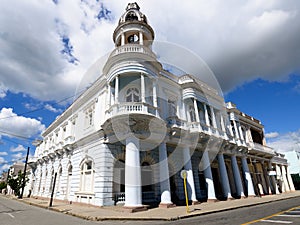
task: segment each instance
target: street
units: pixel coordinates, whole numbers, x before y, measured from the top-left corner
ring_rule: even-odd
[[[151,225],[156,224],[169,225],[167,224],[178,225],[184,224],[195,225],[200,223],[205,225],[246,224],[300,224],[300,197],[293,198],[255,206],[248,207],[227,211],[205,215],[174,221],[89,221],[60,213],[32,206],[25,204],[19,201],[9,199],[0,196],[0,225],[61,225],[59,224],[68,225],[88,225],[111,224],[122,224]]]

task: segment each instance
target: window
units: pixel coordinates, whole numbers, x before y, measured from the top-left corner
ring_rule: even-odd
[[[56,188],[56,192],[60,192],[61,190],[61,182],[62,172],[62,168],[60,167],[57,174]]]
[[[85,120],[86,127],[92,126],[94,123],[94,113],[93,109],[90,109],[86,111],[86,115],[85,119],[86,121]]]
[[[88,115],[89,122],[88,120],[90,126],[91,125],[93,124],[93,114],[91,111]]]
[[[128,37],[128,43],[137,43],[139,39],[137,35],[135,34],[131,35]]]
[[[68,168],[67,182],[66,195],[67,199],[70,195],[71,187],[72,171],[72,166],[71,164]]]
[[[81,166],[81,182],[80,189],[81,191],[92,192],[93,190],[93,178],[94,174],[93,167],[93,163],[90,159],[89,161],[85,161]]]
[[[133,88],[129,88],[126,93],[126,102],[139,102],[140,100],[139,101],[139,96],[140,94],[138,89],[134,87]]]
[[[152,170],[151,165],[147,162],[143,162],[141,166],[142,166],[141,168],[142,184],[142,192],[149,192],[153,191],[152,178]]]
[[[133,12],[129,12],[126,16],[125,21],[131,21],[138,20],[138,19],[137,15]]]
[[[189,111],[190,121],[192,122],[196,122],[196,117],[194,108],[191,104],[189,107]]]
[[[168,104],[169,116],[176,116],[177,112],[176,102],[172,100],[168,100]]]

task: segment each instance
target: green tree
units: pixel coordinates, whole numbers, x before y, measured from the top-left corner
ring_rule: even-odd
[[[0,192],[1,192],[3,188],[4,190],[7,186],[7,185],[5,181],[1,181],[3,182],[0,182]]]
[[[19,171],[18,174],[19,175],[15,178],[9,177],[8,181],[8,185],[10,186],[13,191],[14,189],[14,193],[16,196],[20,196],[20,192],[22,188],[23,182],[23,176],[25,174],[21,171]],[[25,181],[25,185],[23,186],[25,186],[29,179],[26,176]]]

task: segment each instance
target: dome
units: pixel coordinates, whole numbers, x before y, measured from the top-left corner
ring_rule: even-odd
[[[134,3],[128,3],[127,8],[126,6],[126,11],[121,17],[119,21],[119,25],[126,22],[136,21],[143,22],[147,24],[147,19],[145,15],[139,11],[140,9],[140,8],[136,2]]]

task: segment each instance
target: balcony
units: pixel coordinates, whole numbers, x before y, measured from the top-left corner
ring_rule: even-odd
[[[176,116],[170,116],[172,117],[168,117],[167,120],[166,118],[168,127],[172,128],[176,128],[185,129],[187,128],[187,122],[183,120],[182,120]]]
[[[107,113],[109,116],[110,117],[114,116],[119,115],[134,113],[138,113],[147,114],[156,115],[156,111],[157,109],[151,105],[147,104],[148,103],[136,102],[132,102],[134,103],[128,102],[124,103],[121,103],[113,105],[110,108],[107,112]]]
[[[274,150],[271,148],[267,146],[264,146],[260,144],[252,142],[249,142],[250,149],[249,150],[250,153],[253,153],[257,155],[269,155],[274,156],[275,154]]]
[[[156,55],[147,47],[142,45],[136,44],[125,44],[127,45],[120,46],[114,49],[110,55],[110,57],[112,57],[120,54],[127,53],[139,53],[147,55],[155,59],[156,59]]]

